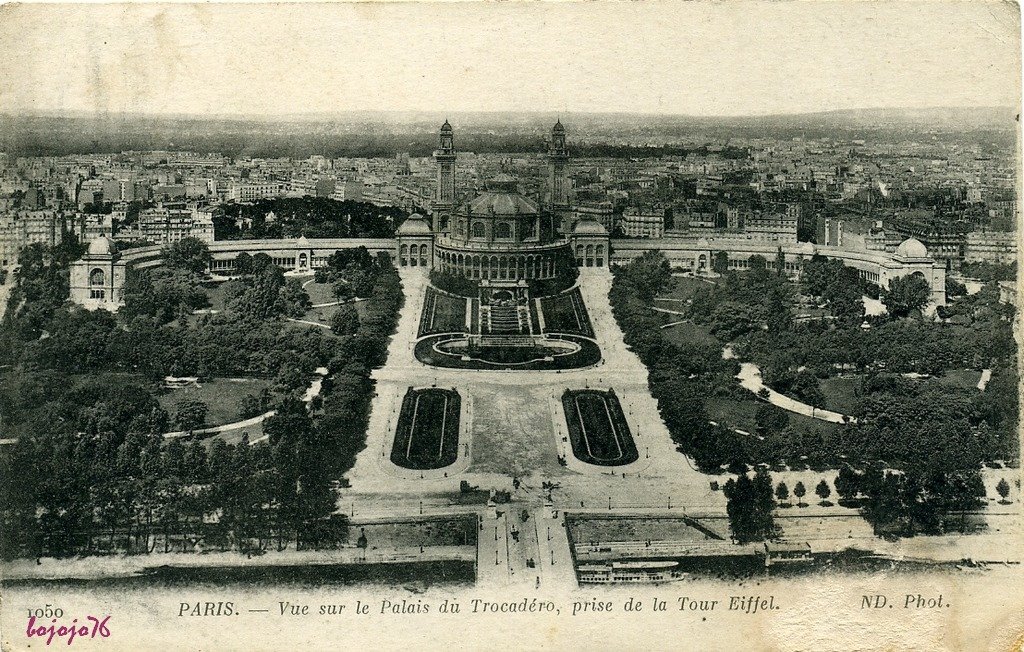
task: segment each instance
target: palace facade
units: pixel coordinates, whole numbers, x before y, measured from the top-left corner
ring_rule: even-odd
[[[482,188],[459,200],[454,183],[457,155],[452,127],[446,120],[439,132],[439,145],[434,155],[437,165],[437,182],[431,221],[414,214],[397,230],[397,264],[401,267],[429,266],[442,272],[488,282],[547,280],[566,274],[575,266],[606,266],[609,233],[599,222],[585,218],[574,223],[564,218],[573,213],[569,198],[568,153],[565,128],[559,120],[552,128],[548,156],[548,185],[546,201],[526,197],[520,191],[517,178],[502,173],[484,183]],[[569,226],[569,233],[562,232],[563,223]]]
[[[609,232],[590,211],[575,211],[570,201],[566,131],[559,121],[552,128],[548,156],[548,188],[542,197],[530,198],[521,193],[517,179],[501,173],[462,198],[455,185],[457,157],[453,128],[446,120],[439,133],[435,195],[429,217],[414,213],[399,226],[394,239],[305,239],[215,241],[209,244],[211,273],[231,274],[238,253],[265,253],[283,269],[300,273],[315,270],[335,251],[363,246],[373,253],[387,253],[398,267],[440,271],[483,283],[490,287],[524,286],[528,281],[555,279],[574,266],[604,268],[614,264],[625,264],[649,250],[663,251],[672,266],[699,275],[712,275],[711,262],[716,252],[727,252],[729,269],[745,270],[752,255],[763,256],[771,267],[781,250],[789,276],[799,277],[804,262],[816,254],[838,259],[857,269],[862,277],[886,288],[892,279],[916,273],[925,277],[931,288],[931,301],[942,306],[945,302],[945,271],[916,239],[909,238],[892,253],[881,251],[852,251],[837,247],[794,242],[770,243],[732,239],[659,237],[610,239]],[[88,308],[116,309],[122,304],[121,294],[127,265],[142,268],[163,264],[161,246],[138,247],[118,253],[104,237],[82,259],[72,264],[72,300]]]

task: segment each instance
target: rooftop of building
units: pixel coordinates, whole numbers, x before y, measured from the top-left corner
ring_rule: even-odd
[[[909,238],[900,243],[895,252],[895,256],[903,258],[927,258],[928,254],[927,249],[924,244],[915,238]]]
[[[517,192],[504,190],[488,190],[479,194],[467,204],[469,214],[478,216],[499,215],[513,216],[524,215],[534,215],[540,213],[537,204]]]
[[[579,235],[586,235],[607,236],[608,232],[606,228],[596,220],[590,219],[580,219],[573,227],[573,233]]]
[[[110,256],[116,254],[117,250],[113,241],[106,236],[100,235],[91,242],[88,249],[88,256]]]
[[[396,234],[400,236],[427,234],[431,233],[431,228],[422,214],[414,213],[407,218],[397,229]]]

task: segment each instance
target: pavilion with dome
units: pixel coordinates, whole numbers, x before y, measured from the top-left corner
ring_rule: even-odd
[[[104,308],[113,312],[123,305],[122,291],[126,273],[126,263],[121,258],[113,241],[102,234],[91,242],[87,251],[80,259],[72,263],[70,270],[70,299],[88,309]]]
[[[437,271],[496,286],[554,279],[570,273],[575,266],[603,267],[607,265],[609,233],[599,222],[590,219],[571,224],[568,233],[561,232],[565,212],[569,207],[565,130],[559,121],[552,129],[550,150],[547,201],[543,204],[521,194],[516,177],[500,174],[486,181],[482,189],[460,201],[454,192],[454,165],[456,156],[451,125],[446,121],[439,133],[439,149],[434,153],[438,163],[436,200],[433,206],[433,227],[422,215],[413,215],[400,226],[396,234],[398,242],[396,261],[399,267],[426,266]]]

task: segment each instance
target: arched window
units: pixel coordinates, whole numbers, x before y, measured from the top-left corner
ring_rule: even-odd
[[[503,239],[510,239],[512,236],[512,228],[510,224],[505,222],[501,222],[497,224],[496,231],[496,237]]]
[[[472,237],[479,238],[485,237],[485,228],[483,222],[475,222],[472,226]]]
[[[103,286],[105,283],[105,275],[103,270],[99,268],[95,268],[90,274],[89,281],[91,286]]]

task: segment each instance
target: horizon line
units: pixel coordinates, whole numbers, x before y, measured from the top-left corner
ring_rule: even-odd
[[[533,115],[584,116],[591,117],[610,116],[718,120],[741,119],[755,119],[820,116],[842,113],[882,111],[931,111],[1000,110],[1020,112],[1020,105],[1004,104],[978,105],[879,106],[870,106],[804,111],[761,113],[715,114],[665,113],[645,111],[608,111],[549,109],[518,109],[458,110],[454,111],[442,109],[349,109],[329,111],[254,114],[233,112],[225,113],[162,112],[142,111],[92,111],[84,109],[34,109],[30,110],[10,109],[0,109],[0,115],[23,118],[39,117],[58,118],[93,118],[110,117],[164,119],[251,120],[275,120],[301,118],[309,120],[324,120],[356,115],[401,115],[446,116]]]

